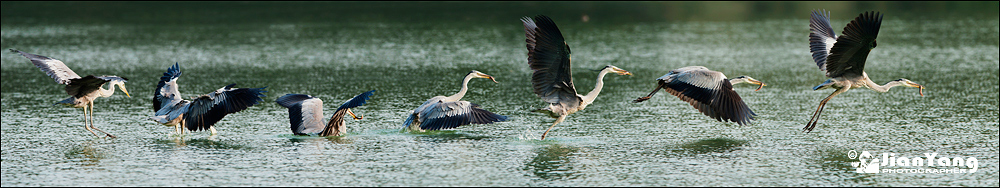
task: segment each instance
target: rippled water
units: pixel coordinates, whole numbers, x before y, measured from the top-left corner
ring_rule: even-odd
[[[866,70],[877,84],[905,77],[927,87],[922,98],[914,88],[897,88],[883,94],[861,88],[839,95],[828,104],[815,132],[800,132],[821,99],[833,90],[810,90],[826,79],[813,63],[808,50],[808,12],[793,17],[738,21],[601,22],[581,22],[577,17],[554,17],[573,51],[575,83],[582,94],[592,90],[598,69],[609,63],[633,72],[634,76],[607,75],[605,88],[594,103],[555,127],[544,142],[537,139],[554,119],[529,111],[545,104],[531,92],[523,29],[516,16],[492,22],[395,22],[343,21],[278,23],[274,22],[243,22],[222,24],[78,23],[13,23],[5,12],[1,46],[61,59],[78,74],[127,76],[131,99],[120,93],[96,100],[95,114],[96,126],[120,138],[96,139],[82,128],[82,110],[50,105],[66,97],[61,87],[17,54],[1,52],[2,186],[716,186],[998,186],[998,94],[1000,90],[999,20],[972,16],[943,19],[904,19],[888,13],[880,31],[879,45],[869,56]],[[203,94],[234,82],[240,87],[268,87],[264,103],[231,115],[216,124],[217,136],[202,131],[182,136],[170,135],[172,129],[145,119],[152,114],[151,96],[160,75],[176,61],[184,73],[178,84],[185,97]],[[733,77],[746,74],[769,84],[762,91],[745,85],[734,88],[759,116],[751,127],[717,122],[663,91],[646,103],[629,102],[650,92],[657,78],[673,68],[700,64]],[[462,77],[472,69],[496,76],[498,83],[473,79],[465,99],[511,119],[497,124],[464,126],[454,130],[413,133],[398,132],[409,111],[430,97],[457,93]],[[327,119],[339,102],[370,89],[378,90],[367,105],[354,109],[366,119],[348,121],[348,135],[328,138],[295,136],[289,131],[287,110],[273,103],[276,97],[289,93],[311,94],[325,101]],[[850,150],[894,153],[900,156],[921,156],[925,153],[978,158],[978,172],[967,174],[858,174],[847,154]],[[856,12],[833,12],[832,24],[838,32]]]

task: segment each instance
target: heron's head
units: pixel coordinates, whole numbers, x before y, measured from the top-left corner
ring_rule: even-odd
[[[766,84],[760,81],[748,76],[740,76],[730,80],[731,84],[746,83],[750,84],[759,85],[759,87],[754,91],[758,91],[764,86],[766,86]]]
[[[494,82],[497,83],[498,83],[493,77],[487,74],[474,70],[470,72],[469,75],[471,75],[475,78],[484,78],[489,79]]]
[[[125,81],[126,83],[128,79],[124,77],[121,77],[111,76],[109,82],[110,83],[115,86],[116,86],[120,89],[130,98],[131,98],[125,86]]]
[[[915,87],[919,89],[919,92],[920,96],[924,96],[923,92],[922,91],[924,87],[924,86],[921,85],[911,81],[907,79],[900,79],[895,81],[901,83],[901,85],[908,87]]]
[[[633,75],[630,72],[612,65],[608,65],[601,70],[607,70],[613,73],[615,73],[619,75]]]

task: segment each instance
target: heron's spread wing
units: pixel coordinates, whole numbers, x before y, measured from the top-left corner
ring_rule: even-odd
[[[371,90],[358,95],[344,102],[338,109],[338,111],[342,109],[352,108],[364,105],[369,98],[374,94],[375,90]]]
[[[875,47],[876,39],[882,20],[882,16],[876,12],[866,12],[861,14],[847,25],[844,29],[842,35],[838,37],[834,47],[830,50],[830,54],[827,58],[826,66],[827,76],[831,78],[845,76],[850,77],[861,76],[864,68],[866,59],[871,49]]]
[[[525,28],[528,54],[528,64],[533,71],[532,78],[533,91],[546,102],[554,104],[561,103],[565,105],[578,105],[580,101],[572,81],[570,50],[561,33],[553,21],[545,15],[539,15],[533,19],[526,17],[521,19]]]
[[[29,59],[35,66],[39,68],[55,80],[58,84],[70,84],[70,79],[81,78],[76,73],[67,67],[64,63],[59,60],[53,59],[48,57],[37,55],[24,52],[18,50],[10,49],[10,51],[19,53],[23,56]]]
[[[161,77],[154,92],[153,101],[152,100],[154,112],[158,112],[163,107],[168,107],[173,105],[183,100],[180,93],[178,89],[177,81],[179,77],[182,73],[179,69],[179,64],[175,62],[175,65],[171,66]],[[164,115],[162,114],[155,114],[158,115]]]
[[[831,49],[836,41],[836,34],[833,30],[829,21],[829,12],[818,11],[813,11],[810,20],[810,51],[812,54],[814,60],[821,71],[826,71],[826,67],[825,64]]]
[[[265,88],[245,88],[231,89],[236,84],[231,84],[214,92],[201,96],[193,100],[185,117],[185,123],[190,131],[197,131],[207,129],[220,120],[228,114],[241,111],[262,101],[261,97],[266,97],[262,94]]]
[[[323,130],[322,124],[323,112],[322,100],[309,95],[299,94],[287,94],[276,99],[276,103],[289,109],[290,128],[295,135],[305,135],[317,133]]]
[[[68,94],[77,98],[83,97],[97,91],[101,86],[110,81],[110,79],[103,77],[98,77],[91,75],[85,76],[87,77],[68,79],[68,84],[65,88],[65,90]]]
[[[666,79],[661,79],[660,82],[665,85],[665,90],[670,93],[687,102],[702,113],[719,121],[731,121],[741,125],[749,124],[756,114],[752,112],[733,89],[731,84],[722,73],[716,71],[704,70],[693,70],[671,75],[668,74]]]
[[[429,130],[448,129],[470,124],[486,124],[496,122],[504,121],[508,118],[506,116],[498,115],[481,108],[478,104],[471,103],[467,101],[456,101],[454,102],[441,102],[435,103],[421,111],[418,116],[421,120],[420,128],[424,130]]]

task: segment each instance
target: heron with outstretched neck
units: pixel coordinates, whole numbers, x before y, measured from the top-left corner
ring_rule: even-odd
[[[729,80],[723,73],[710,70],[702,66],[689,66],[669,71],[666,75],[657,79],[658,83],[657,87],[648,95],[634,100],[635,104],[649,99],[662,89],[684,101],[688,102],[692,106],[704,114],[721,122],[730,121],[742,125],[749,124],[756,114],[744,103],[742,99],[733,89],[733,85],[742,83],[759,85],[756,91],[767,85],[749,76],[740,76]]]
[[[365,104],[368,99],[374,94],[375,90],[371,90],[360,94],[344,102],[334,113],[334,114],[325,125],[322,123],[323,113],[323,103],[321,99],[309,95],[301,94],[287,94],[278,98],[275,102],[289,110],[290,128],[295,135],[340,136],[347,133],[345,115],[350,115],[353,119],[358,120],[363,119],[363,116],[356,115],[351,109]]]
[[[450,96],[435,96],[425,102],[411,112],[409,117],[403,122],[403,130],[422,132],[429,130],[449,129],[470,124],[487,124],[497,122],[506,121],[507,117],[493,113],[482,108],[480,105],[466,101],[461,101],[468,90],[468,82],[474,78],[482,78],[489,79],[494,82],[498,83],[493,77],[484,73],[474,70],[469,72],[462,82],[462,86],[459,92]]]
[[[544,139],[550,130],[565,119],[569,115],[583,109],[594,101],[600,93],[604,85],[603,78],[609,73],[615,73],[621,75],[631,75],[630,72],[612,65],[608,65],[600,69],[594,89],[586,95],[577,94],[576,89],[573,84],[570,51],[569,47],[555,23],[548,16],[538,15],[534,19],[527,17],[521,18],[526,34],[528,65],[533,70],[532,79],[532,85],[534,93],[550,105],[533,111],[544,113],[556,119],[553,123],[542,135],[540,139]]]
[[[229,114],[239,112],[257,104],[261,101],[266,88],[233,88],[236,84],[231,84],[204,95],[198,96],[188,100],[182,98],[178,88],[177,82],[182,73],[179,68],[179,63],[175,63],[164,72],[160,79],[152,99],[154,115],[148,119],[167,126],[174,126],[176,134],[183,134],[184,127],[190,131],[210,130],[212,135],[218,134],[213,125]]]
[[[130,95],[124,85],[128,78],[115,76],[98,76],[90,75],[83,77],[78,76],[75,72],[68,68],[62,61],[44,56],[32,54],[12,49],[8,49],[12,52],[18,53],[27,58],[37,67],[39,68],[58,83],[65,85],[65,91],[72,96],[57,103],[55,103],[76,108],[83,108],[84,112],[85,128],[95,136],[100,138],[93,130],[99,131],[103,133],[108,137],[116,137],[94,126],[93,121],[93,116],[94,100],[100,97],[109,97],[113,95],[115,91],[115,86],[119,87],[130,99]],[[107,90],[103,87],[108,84]],[[90,108],[88,113],[88,107]]]
[[[877,12],[866,12],[861,14],[845,26],[841,35],[837,36],[830,25],[829,12],[813,11],[810,20],[810,48],[814,61],[821,71],[824,71],[829,79],[823,83],[813,88],[814,90],[825,89],[836,89],[833,93],[822,100],[808,123],[802,131],[811,132],[816,127],[819,117],[828,101],[834,97],[850,89],[864,87],[879,92],[886,92],[891,88],[897,86],[915,87],[919,89],[919,95],[923,96],[922,89],[925,87],[906,79],[900,79],[888,82],[884,85],[879,85],[872,81],[864,69],[869,52],[878,45],[876,40],[882,21],[882,15]]]

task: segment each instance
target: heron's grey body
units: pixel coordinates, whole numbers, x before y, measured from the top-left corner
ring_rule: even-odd
[[[450,96],[435,96],[425,102],[410,113],[411,114],[405,121],[403,125],[405,130],[422,132],[426,130],[434,130],[455,128],[463,125],[474,124],[487,124],[497,122],[505,121],[507,117],[482,109],[480,105],[466,101],[461,101],[468,89],[468,82],[473,78],[487,78],[495,81],[492,77],[478,71],[472,70],[463,80],[462,87],[458,93]]]
[[[672,70],[663,76],[657,79],[658,83],[657,87],[648,95],[635,100],[634,102],[641,102],[649,99],[662,88],[662,89],[686,102],[704,114],[721,122],[729,121],[734,122],[740,125],[750,124],[756,114],[743,102],[741,97],[734,91],[732,85],[740,83],[746,83],[757,84],[763,86],[764,84],[752,78],[745,76],[729,79],[721,72],[709,70],[708,68],[701,66],[690,66]]]
[[[594,89],[586,95],[578,95],[572,80],[571,57],[571,51],[563,36],[555,24],[548,16],[538,15],[534,19],[527,17],[521,18],[526,34],[526,43],[529,67],[533,70],[532,79],[532,85],[534,93],[550,105],[534,111],[544,113],[557,119],[541,137],[542,140],[554,126],[564,120],[566,116],[583,109],[594,101],[603,88],[603,79],[606,74],[612,72],[624,75],[632,73],[611,65],[605,66],[598,75],[597,83]]]
[[[829,20],[829,12],[813,11],[810,21],[810,48],[813,58],[820,70],[825,72],[830,79],[812,89],[817,90],[831,88],[836,90],[829,96],[823,99],[812,117],[803,130],[809,132],[814,129],[825,105],[833,97],[850,89],[854,88],[865,87],[878,92],[886,92],[891,88],[897,86],[918,87],[922,97],[922,86],[906,79],[900,79],[881,85],[874,83],[863,69],[866,63],[866,59],[870,51],[877,46],[876,38],[881,25],[882,17],[878,12],[866,12],[861,14],[845,26],[842,35],[837,36],[830,25]]]
[[[227,115],[241,111],[262,101],[263,94],[265,88],[232,88],[237,84],[231,84],[207,94],[196,97],[191,100],[186,100],[181,97],[178,88],[177,81],[181,73],[179,69],[179,64],[175,63],[161,78],[153,97],[153,104],[154,116],[148,118],[161,124],[168,126],[174,126],[177,134],[183,133],[183,126],[191,131],[210,130],[214,136],[217,133],[213,125]]]
[[[84,109],[85,128],[94,135],[100,137],[90,129],[98,130],[103,133],[108,137],[114,137],[114,136],[93,126],[93,101],[100,97],[110,97],[115,93],[115,85],[128,95],[127,90],[124,85],[127,79],[123,77],[113,76],[99,76],[89,75],[85,77],[80,77],[73,71],[66,66],[62,61],[44,56],[27,53],[18,50],[10,49],[11,52],[16,52],[29,59],[35,66],[39,68],[58,83],[65,85],[65,91],[72,96],[56,103],[67,106]],[[103,87],[108,84],[107,90]],[[90,108],[88,113],[88,107]]]
[[[344,102],[335,112],[329,121],[324,125],[322,121],[323,115],[323,103],[321,99],[309,95],[299,94],[287,94],[276,99],[276,103],[289,109],[290,127],[293,133],[297,135],[341,136],[347,132],[344,116],[349,114],[354,116],[350,109],[359,106],[364,105],[369,98],[376,90],[372,90],[358,95]],[[355,115],[355,119],[362,119],[357,117]]]

